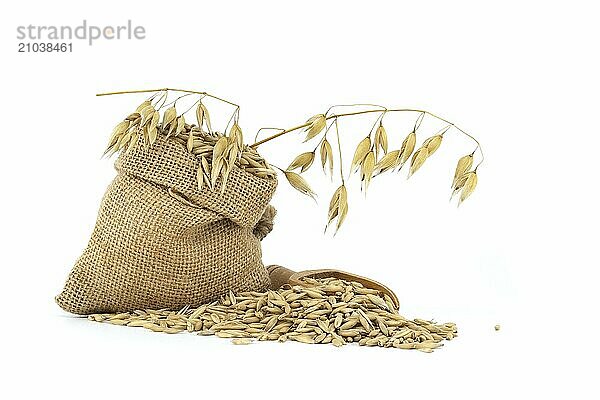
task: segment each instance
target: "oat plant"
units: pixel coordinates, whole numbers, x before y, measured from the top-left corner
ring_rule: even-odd
[[[348,192],[342,153],[342,138],[349,140],[340,131],[338,120],[374,114],[377,118],[370,131],[358,140],[347,173],[359,175],[361,190],[366,192],[373,179],[384,173],[399,172],[408,164],[407,178],[412,177],[441,146],[444,139],[450,132],[464,135],[474,142],[473,152],[458,159],[451,182],[451,200],[457,195],[457,205],[462,204],[475,190],[477,183],[477,169],[484,159],[480,144],[474,137],[447,120],[425,110],[392,108],[369,104],[338,105],[310,118],[304,123],[288,129],[272,128],[261,128],[255,138],[264,130],[277,130],[278,132],[251,145],[244,144],[243,133],[238,123],[240,107],[236,104],[205,92],[165,88],[159,89],[103,93],[97,96],[136,93],[152,93],[149,97],[115,127],[104,154],[109,156],[120,151],[130,151],[137,146],[150,147],[157,139],[158,135],[164,135],[167,139],[178,140],[198,161],[198,189],[205,187],[223,192],[234,165],[261,178],[274,179],[277,169],[284,176],[291,186],[303,194],[315,198],[316,194],[302,175],[313,166],[318,153],[319,162],[324,173],[334,179],[336,162],[340,180],[330,200],[325,231],[332,224],[338,232],[348,213]],[[271,166],[256,151],[258,146],[292,132],[303,132],[303,142],[316,142],[312,151],[304,152],[293,158],[287,168]],[[413,127],[404,137],[398,149],[390,148],[389,137],[403,133],[385,127],[384,118],[391,113],[404,113],[415,119]],[[204,101],[208,98],[225,103],[234,109],[222,130],[213,130],[208,109]],[[445,126],[437,132],[428,134],[419,130],[425,117],[443,122]],[[192,97],[193,104],[182,111],[177,109],[177,105],[184,97]],[[342,107],[354,109],[367,106],[366,110],[343,112],[334,112]],[[475,156],[479,160],[473,168]]]

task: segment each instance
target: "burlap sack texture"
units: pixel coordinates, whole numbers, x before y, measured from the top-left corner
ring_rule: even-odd
[[[62,293],[56,297],[57,303],[66,311],[77,314],[128,311],[138,309],[178,309],[186,305],[196,306],[213,300],[228,291],[263,290],[269,286],[269,276],[262,262],[260,240],[270,232],[275,211],[269,204],[277,184],[277,180],[259,178],[236,167],[232,170],[224,193],[205,187],[199,192],[196,177],[199,162],[179,143],[161,135],[149,150],[139,145],[128,153],[121,153],[115,164],[118,174],[107,190],[101,204],[95,228],[87,247],[72,269]]]

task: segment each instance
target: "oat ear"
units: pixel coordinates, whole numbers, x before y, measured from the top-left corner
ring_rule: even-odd
[[[343,183],[341,186],[337,188],[332,197],[330,201],[328,213],[328,221],[326,225],[325,230],[326,230],[334,219],[337,218],[336,233],[339,229],[344,221],[347,215],[348,210],[347,195],[347,189]]]
[[[399,164],[400,154],[400,150],[394,150],[389,152],[384,156],[381,159],[375,166],[373,176],[377,176],[378,175],[394,168]]]
[[[328,162],[330,174],[333,178],[333,166],[334,168],[333,151],[331,145],[325,137],[322,143],[320,149],[321,162],[324,173],[325,171],[325,166]]]
[[[202,105],[201,101],[199,101],[197,106],[196,107],[196,112],[195,110],[197,123],[199,128],[202,129],[202,128],[204,121],[204,109],[202,106]]]
[[[143,102],[136,108],[135,112],[138,113],[142,113],[140,112],[146,108],[151,106],[151,101],[147,100]]]
[[[373,150],[367,153],[361,167],[361,181],[363,185],[363,190],[366,192],[370,183],[371,179],[373,175],[375,164],[375,156]]]
[[[194,137],[193,132],[190,131],[188,136],[187,143],[187,150],[191,153],[194,147]]]
[[[464,202],[473,192],[476,188],[478,179],[477,175],[475,171],[472,171],[468,173],[460,195],[458,206]]]
[[[428,157],[430,156],[437,151],[440,146],[442,142],[443,136],[441,135],[435,135],[425,140],[422,146],[427,148],[428,152]]]
[[[375,156],[376,160],[379,160],[379,154],[380,148],[384,155],[388,150],[388,140],[387,133],[381,121],[380,124],[376,131],[374,147],[375,147]]]
[[[203,119],[206,124],[208,130],[211,135],[213,134],[212,126],[211,125],[210,114],[208,110],[205,105],[201,102],[198,104],[202,111]]]
[[[405,138],[403,142],[400,150],[399,163],[400,169],[406,163],[412,154],[414,150],[416,143],[416,134],[414,130]]]
[[[316,195],[310,187],[308,183],[298,174],[291,171],[284,170],[283,172],[290,185],[301,193],[310,197],[314,199]]]
[[[324,129],[326,125],[326,118],[324,114],[318,114],[307,120],[307,124],[309,124],[305,129],[306,134],[305,142],[310,140],[317,136]]]
[[[470,169],[473,163],[473,154],[469,154],[464,156],[459,159],[456,166],[454,175],[451,187],[455,187],[458,179]]]
[[[371,147],[371,143],[370,136],[367,136],[359,143],[356,149],[352,160],[351,167],[351,171],[357,171],[361,166],[363,161],[367,155]]]
[[[429,155],[427,147],[420,147],[414,154],[411,160],[410,169],[409,168],[408,178],[410,178],[424,163]]]
[[[291,162],[287,169],[288,171],[292,171],[296,169],[301,168],[301,173],[309,169],[313,163],[315,158],[315,154],[313,150],[313,152],[306,152],[299,155]]]

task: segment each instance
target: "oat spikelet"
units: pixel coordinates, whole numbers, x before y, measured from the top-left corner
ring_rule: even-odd
[[[471,167],[473,163],[473,154],[469,154],[464,156],[459,159],[456,167],[454,176],[453,181],[451,187],[454,188],[459,178],[467,172]]]
[[[225,163],[225,157],[228,144],[228,140],[227,137],[221,136],[214,145],[212,155],[211,183],[211,187],[215,187],[217,180],[221,174],[223,167]]]
[[[293,187],[300,192],[314,199],[316,195],[305,180],[298,174],[291,171],[283,171],[286,178],[291,185]]]
[[[343,183],[334,193],[330,201],[328,213],[328,221],[325,229],[326,231],[328,227],[335,218],[337,218],[336,234],[344,221],[348,212],[347,193],[346,187]]]
[[[222,136],[217,140],[217,141],[213,148],[212,158],[213,162],[218,159],[222,157],[228,145],[228,141],[226,137]]]
[[[374,176],[378,175],[394,168],[399,165],[400,155],[400,150],[395,150],[388,153],[384,156],[381,159],[374,167]]]
[[[141,116],[139,113],[135,112],[130,114],[125,118],[125,121],[129,121],[132,123],[142,117]]]
[[[149,143],[150,145],[154,144],[157,138],[158,132],[157,127],[151,127],[147,128],[148,133],[148,137]]]
[[[153,114],[155,110],[153,106],[151,105],[141,110],[139,114],[141,119],[139,124],[141,125],[139,126],[144,126],[149,122],[149,118],[152,118]]]
[[[198,104],[196,108],[196,116],[198,127],[199,127],[201,131],[202,129],[204,118],[204,110],[201,102],[198,102]]]
[[[135,111],[137,113],[141,113],[142,110],[150,106],[151,106],[151,101],[146,100],[137,107]]]
[[[130,138],[129,144],[126,151],[127,153],[129,152],[136,146],[139,139],[139,135],[135,134],[136,135],[132,135],[131,140]]]
[[[410,157],[414,150],[416,143],[416,133],[413,131],[405,138],[401,146],[399,160],[400,168],[405,164]]]
[[[140,114],[142,118],[141,122],[141,126],[143,127],[148,125],[152,120],[156,111],[152,105],[151,105],[141,110]]]
[[[370,136],[367,136],[359,143],[355,151],[353,159],[351,165],[351,171],[357,171],[361,166],[371,147],[371,143]]]
[[[194,145],[194,137],[193,132],[190,131],[189,134],[187,142],[187,150],[191,153],[193,149]]]
[[[478,179],[475,171],[472,171],[465,174],[466,178],[459,198],[458,206],[472,194],[476,187]]]
[[[238,158],[238,152],[237,143],[234,138],[232,143],[229,144],[227,148],[223,157],[225,160],[225,167],[222,171],[222,176],[221,193],[224,194],[228,178]]]
[[[177,112],[175,107],[173,106],[172,106],[165,111],[163,115],[163,120],[162,124],[163,128],[165,128],[169,126],[172,122],[176,120],[177,116]]]
[[[327,140],[325,138],[321,145],[320,150],[321,161],[323,170],[325,173],[325,165],[328,161],[329,165],[330,175],[333,175],[333,153],[332,148],[330,144]]]
[[[443,138],[444,137],[440,134],[433,136],[425,140],[422,146],[427,148],[428,152],[428,157],[431,156],[440,146]]]
[[[207,108],[206,107],[201,101],[198,106],[202,111],[202,113],[203,119],[210,134],[211,133],[212,135],[213,132],[211,126],[210,115]]]
[[[147,128],[148,134],[149,144],[152,145],[156,140],[158,132],[158,124],[160,119],[160,115],[158,111],[154,111],[153,116]]]
[[[110,138],[106,149],[103,155],[105,155],[115,148],[122,136],[128,129],[130,125],[130,121],[125,120],[121,122],[114,128]]]
[[[215,160],[214,157],[212,161],[211,174],[211,187],[215,188],[216,187],[216,183],[221,173],[223,165],[226,162],[221,158]]]
[[[179,119],[176,117],[177,118],[168,125],[170,126],[163,126],[163,128],[167,133],[167,138],[172,137],[170,136],[175,135],[177,130],[178,126]]]
[[[429,155],[427,147],[420,147],[414,154],[411,160],[411,163],[409,171],[408,178],[410,178],[424,163]]]
[[[309,169],[313,162],[315,158],[315,152],[305,152],[296,157],[292,162],[287,169],[288,171],[292,171],[296,169],[301,168],[301,173],[302,173]]]
[[[363,189],[366,191],[370,183],[373,174],[375,163],[375,156],[373,151],[369,151],[364,160],[361,166],[361,180],[363,185]]]
[[[233,142],[236,143],[237,149],[239,150],[243,149],[243,134],[241,129],[237,122],[235,122],[230,130],[230,137]]]
[[[325,128],[326,124],[326,118],[324,114],[317,114],[309,119],[306,123],[311,123],[305,129],[306,135],[305,142],[310,140],[315,137]]]
[[[468,173],[466,173],[457,178],[455,185],[453,186],[453,190],[450,199],[451,200],[464,186],[468,177]]]
[[[115,147],[116,151],[122,150],[129,142],[132,136],[133,135],[137,134],[137,129],[133,130],[132,129],[128,129],[121,137]]]
[[[177,123],[175,133],[177,136],[183,132],[185,128],[185,119],[183,115],[180,115],[177,119]]]
[[[379,159],[379,149],[381,149],[385,155],[388,149],[388,139],[386,131],[383,125],[380,122],[380,124],[376,131],[374,144],[375,146],[375,159]]]
[[[337,188],[332,197],[330,201],[328,212],[328,220],[326,228],[337,215],[338,211],[339,201],[340,191],[344,189],[344,185],[341,185],[341,186]]]

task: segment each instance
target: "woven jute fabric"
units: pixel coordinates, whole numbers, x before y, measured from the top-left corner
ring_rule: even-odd
[[[187,305],[195,306],[212,301],[231,290],[235,292],[266,289],[270,285],[269,276],[262,262],[260,242],[272,229],[275,210],[268,205],[277,185],[276,180],[259,178],[236,167],[231,172],[224,193],[219,190],[220,182],[214,190],[205,186],[199,191],[196,181],[198,162],[180,143],[160,136],[149,150],[139,146],[119,156],[115,164],[118,173],[103,197],[96,224],[87,247],[72,269],[62,292],[56,298],[57,303],[66,311],[77,314],[168,308],[177,309]]]

